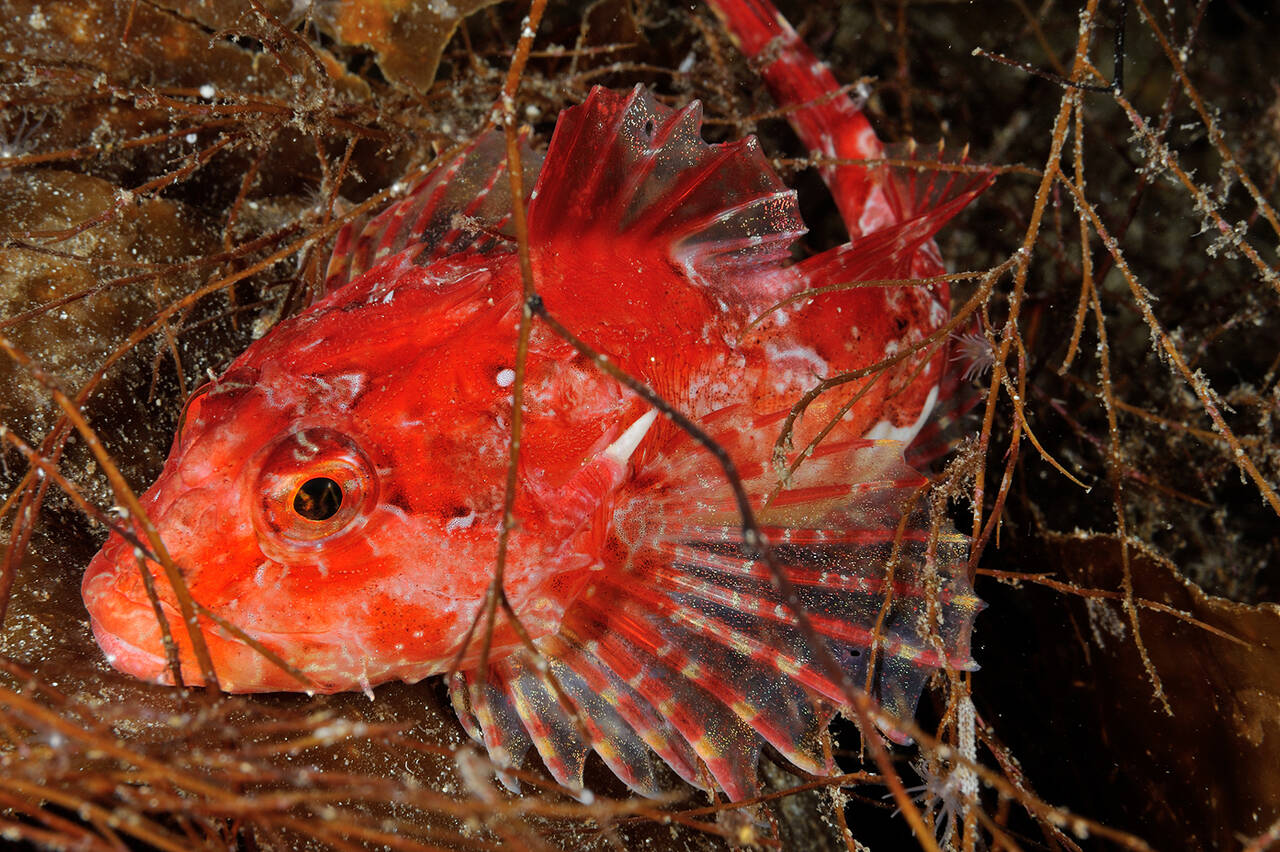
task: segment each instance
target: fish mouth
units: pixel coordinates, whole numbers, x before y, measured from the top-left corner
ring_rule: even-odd
[[[350,690],[368,682],[357,674],[360,667],[336,668],[316,663],[339,656],[336,649],[348,649],[352,643],[331,632],[245,630],[247,636],[304,672],[310,681],[303,682],[244,641],[201,616],[199,626],[221,691],[234,693],[299,692],[331,693]],[[109,665],[121,673],[158,685],[175,686],[174,671],[165,652],[155,607],[149,598],[138,599],[134,593],[142,589],[140,579],[135,583],[136,565],[115,563],[100,553],[88,570],[81,585],[92,632]],[[158,578],[159,606],[179,655],[182,683],[189,688],[206,685],[205,674],[194,653],[183,617],[162,591],[168,586]]]
[[[163,617],[179,657],[182,681],[187,686],[205,685],[204,671],[195,658],[184,618],[170,599],[169,587],[162,577],[156,577],[158,602],[147,597],[135,561],[117,559],[110,544],[92,560],[82,580],[82,592],[94,638],[111,666],[119,672],[149,682],[164,685],[175,685],[174,671],[166,654],[156,606]],[[298,682],[239,639],[229,637],[203,616],[198,624],[223,691],[252,692],[302,688]],[[299,637],[253,631],[253,640],[275,650]],[[274,668],[278,675],[266,670]]]
[[[108,630],[99,619],[91,615],[90,626],[97,643],[111,666],[121,672],[148,681],[171,684],[173,679],[165,658],[131,643],[119,635]]]
[[[90,618],[90,626],[96,641],[111,666],[121,672],[153,683],[172,684],[174,679],[164,652],[155,606],[150,599],[135,600],[125,587],[141,586],[141,579],[136,574],[136,566],[114,558],[109,545],[91,561],[82,581],[82,596]],[[172,605],[162,599],[157,602],[175,640],[180,640],[173,628],[183,624],[180,615]],[[184,680],[190,666],[183,666]],[[187,643],[179,642],[179,648]]]
[[[166,654],[155,611],[150,601],[139,601],[117,594],[109,598],[98,598],[90,608],[90,628],[109,665],[118,671],[144,681],[167,686],[175,685],[173,668]],[[222,692],[298,691],[308,687],[240,639],[226,636],[221,629],[202,618],[199,626]],[[189,687],[204,686],[207,680],[192,650],[190,638],[179,613],[164,600],[160,606],[179,656],[183,684]],[[284,643],[307,638],[303,635],[254,632],[250,638],[270,649],[280,648]]]
[[[96,605],[90,612],[90,625],[94,636],[108,663],[116,670],[144,681],[167,686],[175,685],[173,668],[164,652],[160,629],[150,602],[141,602],[117,595],[110,603]],[[300,681],[242,640],[226,636],[221,629],[201,619],[200,629],[222,691],[238,693],[311,690],[321,692],[338,691],[323,684],[308,684]],[[205,686],[206,678],[192,650],[190,639],[180,615],[168,604],[162,601],[161,607],[180,660],[182,683],[189,687]],[[268,649],[277,649],[287,642],[308,638],[303,634],[276,634],[257,632],[250,637]]]
[[[332,693],[363,689],[395,678],[413,682],[448,667],[449,659],[382,659],[361,634],[346,623],[284,624],[281,631],[260,623],[253,613],[239,611],[234,593],[227,602],[204,599],[204,607],[234,628],[230,631],[204,614],[197,620],[220,691],[235,693],[293,692]],[[188,687],[207,685],[206,670],[194,653],[189,631],[166,578],[152,565],[158,602],[148,596],[133,551],[124,544],[116,545],[109,541],[90,563],[82,581],[82,593],[93,635],[111,667],[122,673],[150,683],[171,686],[175,684],[175,673],[165,646],[156,610],[167,624],[173,647],[177,650],[181,682]],[[271,659],[272,654],[291,668],[286,668]]]

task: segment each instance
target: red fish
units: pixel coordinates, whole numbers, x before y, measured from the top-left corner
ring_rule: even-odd
[[[578,790],[590,749],[635,791],[658,793],[655,755],[691,783],[742,798],[755,791],[757,752],[766,741],[801,768],[824,772],[815,744],[846,693],[823,670],[757,554],[744,544],[732,493],[713,455],[539,322],[529,345],[515,520],[505,571],[505,594],[546,664],[541,666],[502,618],[494,629],[486,677],[479,679],[480,642],[463,645],[492,578],[506,479],[517,329],[524,302],[515,242],[503,233],[510,207],[502,137],[494,131],[427,176],[401,201],[361,228],[342,234],[331,263],[328,295],[254,344],[191,400],[163,472],[142,501],[197,601],[295,666],[323,693],[460,670],[449,685],[461,721],[500,765],[519,762],[532,746],[558,781]],[[923,479],[903,462],[903,451],[928,420],[943,381],[946,353],[917,352],[876,379],[849,383],[819,398],[795,426],[795,446],[803,447],[856,392],[863,395],[787,481],[772,464],[773,446],[788,410],[819,379],[869,365],[922,339],[949,319],[946,287],[852,288],[770,309],[797,291],[843,282],[938,274],[943,269],[931,236],[986,184],[983,176],[919,185],[861,165],[830,165],[824,172],[853,238],[850,243],[792,265],[789,247],[805,231],[795,201],[751,139],[712,146],[701,141],[699,103],[672,111],[640,86],[627,94],[600,89],[561,115],[542,164],[529,152],[528,232],[535,284],[548,313],[707,431],[734,460],[776,557],[829,650],[890,714],[909,717],[927,678],[938,669],[970,669],[969,632],[978,605],[965,572],[966,540],[949,532],[931,547],[923,509],[901,522],[904,503]],[[716,4],[750,56],[781,44],[764,73],[809,147],[835,157],[878,157],[883,151],[865,118],[766,3],[723,1]],[[151,681],[172,682],[133,547],[114,534],[89,566],[82,585],[95,636],[116,669]],[[209,620],[200,621],[221,687],[233,693],[304,689],[294,677]],[[181,625],[174,591],[148,560],[168,623]],[[184,681],[202,683],[186,632],[175,629]]]

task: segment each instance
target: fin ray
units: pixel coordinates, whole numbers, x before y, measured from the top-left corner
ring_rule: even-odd
[[[413,248],[415,262],[422,264],[471,248],[486,252],[499,243],[495,236],[510,220],[511,197],[508,184],[505,140],[501,132],[491,131],[480,135],[453,158],[432,168],[410,188],[405,197],[365,222],[350,222],[339,232],[326,274],[324,292],[328,294],[361,276],[389,256]],[[526,184],[532,183],[541,168],[541,157],[523,142],[520,156]]]
[[[647,89],[640,86],[625,94],[595,87],[582,105],[565,110],[561,115],[530,205],[529,224],[532,245],[583,245],[589,237],[609,246],[620,240],[657,251],[688,270],[693,280],[731,302],[759,310],[779,298],[778,283],[794,284],[790,277],[765,274],[788,257],[790,244],[805,231],[793,190],[787,188],[769,165],[753,138],[711,146],[700,138],[701,106],[696,101],[677,111],[658,103]]]

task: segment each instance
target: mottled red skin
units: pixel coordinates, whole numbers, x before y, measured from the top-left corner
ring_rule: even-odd
[[[393,282],[378,268],[252,345],[207,392],[194,398],[164,470],[142,501],[182,569],[192,596],[307,672],[320,691],[340,691],[394,679],[415,680],[448,668],[488,586],[494,562],[510,434],[510,392],[495,377],[513,364],[520,290],[514,256],[464,254],[427,269],[403,270]],[[784,409],[815,380],[804,364],[775,364],[765,347],[812,346],[836,371],[872,363],[899,334],[882,289],[847,291],[793,312],[782,330],[765,326],[735,344],[743,317],[727,314],[662,258],[640,245],[594,252],[588,247],[544,247],[537,260],[563,273],[540,281],[549,310],[694,417],[739,401],[764,414]],[[566,531],[559,492],[578,469],[644,411],[644,405],[541,327],[535,332],[527,366],[527,405],[516,515],[519,521],[507,562],[507,593],[535,637],[550,631],[600,559],[602,523]],[[358,444],[377,474],[377,505],[360,529],[314,552],[285,545],[256,518],[262,457],[281,436],[319,427],[347,434]],[[91,563],[83,583],[96,635],[119,669],[142,678],[167,681],[159,634],[129,546],[115,535]],[[206,638],[224,690],[243,691],[299,690],[299,682],[205,621]],[[885,417],[885,397],[901,386],[906,370],[898,369],[863,399],[840,429],[857,436]],[[936,363],[895,401],[895,425],[917,420],[919,402],[937,382]],[[175,628],[188,684],[202,681],[183,630]],[[818,404],[796,436],[804,441],[840,400]],[[618,280],[617,251],[633,261],[624,291],[597,283]],[[157,576],[171,627],[181,625],[171,589]],[[861,333],[854,339],[829,314],[836,300]],[[909,327],[920,328],[921,307],[912,300],[898,314]],[[497,655],[515,643],[509,630],[499,630],[492,650]],[[365,375],[351,405],[343,376]],[[667,425],[654,429],[645,445],[658,444]],[[316,472],[301,466],[298,483]]]
[[[495,566],[511,429],[510,386],[522,294],[515,252],[506,248],[456,253],[423,268],[394,255],[255,343],[191,403],[163,472],[142,500],[197,600],[305,672],[317,691],[343,691],[398,679],[412,681],[450,668],[482,603]],[[926,233],[855,257],[853,266],[827,256],[789,268],[775,258],[737,278],[700,281],[673,258],[671,242],[609,231],[608,197],[587,199],[601,209],[541,210],[536,196],[530,208],[534,281],[552,315],[693,419],[735,405],[751,463],[769,459],[776,432],[757,428],[761,416],[782,415],[821,378],[866,367],[921,340],[947,320],[947,289],[873,287],[835,292],[780,308],[751,323],[776,296],[848,280],[937,274],[943,267]],[[531,636],[549,635],[604,562],[613,509],[638,495],[630,479],[672,435],[673,425],[659,420],[625,469],[612,470],[599,456],[648,407],[538,323],[526,363],[525,420],[505,589]],[[853,394],[864,392],[829,440],[874,436],[910,440],[927,416],[941,382],[943,353],[907,357],[877,378],[854,381],[818,398],[795,427],[793,442],[803,447]],[[142,678],[169,683],[155,618],[130,546],[114,534],[89,566],[82,586],[96,636],[116,668]],[[840,166],[825,171],[852,234],[871,233],[919,215],[863,167]],[[302,683],[205,619],[201,623],[223,689],[240,692],[302,689]],[[801,135],[841,156],[878,156],[882,150],[862,115],[846,100],[828,98],[795,113]],[[290,511],[299,484],[324,474],[352,485],[342,510],[361,509],[353,518],[309,522]],[[202,682],[170,587],[151,565],[188,684]],[[768,4],[723,2],[750,52],[759,52],[779,25],[747,14]],[[593,168],[589,160],[555,163],[550,152],[538,186],[545,199]],[[763,72],[786,83],[817,68],[797,42],[781,53],[793,66]],[[785,99],[834,92],[835,81],[827,75],[780,92]],[[517,646],[511,628],[500,621],[490,652],[499,656]],[[624,96],[604,94],[596,108],[607,112]],[[473,643],[460,662],[474,668],[480,647]],[[728,146],[715,151],[747,160],[750,150]],[[579,223],[577,232],[554,227],[558,216]],[[695,124],[681,145],[702,147]]]

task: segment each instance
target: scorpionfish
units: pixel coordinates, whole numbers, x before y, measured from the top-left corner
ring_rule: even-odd
[[[583,103],[561,112],[544,158],[526,147],[527,235],[534,283],[546,311],[597,352],[685,414],[732,459],[763,534],[813,628],[804,632],[761,555],[745,542],[732,488],[714,454],[535,317],[524,367],[523,427],[503,590],[536,655],[499,609],[480,678],[481,640],[468,631],[481,615],[494,570],[507,476],[518,326],[525,308],[502,133],[491,131],[425,175],[392,207],[339,235],[321,299],[253,344],[190,399],[165,467],[142,501],[197,603],[291,664],[307,685],[207,616],[198,620],[222,690],[343,692],[448,673],[449,695],[463,725],[500,766],[519,765],[534,748],[557,781],[581,791],[584,760],[592,750],[635,792],[658,795],[664,763],[691,784],[742,799],[758,790],[757,761],[764,742],[809,773],[831,772],[819,748],[824,729],[849,698],[813,649],[812,633],[890,717],[908,718],[934,671],[975,669],[968,642],[978,602],[966,573],[967,539],[946,528],[938,535],[913,496],[924,479],[903,458],[945,392],[946,352],[922,347],[887,369],[820,394],[793,425],[794,448],[826,433],[807,457],[776,460],[774,446],[792,405],[821,379],[864,368],[918,343],[950,319],[946,285],[838,288],[798,300],[787,297],[829,285],[935,275],[944,271],[932,235],[986,185],[987,176],[935,170],[929,180],[852,162],[885,155],[866,118],[780,16],[761,0],[720,0],[712,5],[761,72],[805,145],[828,159],[822,169],[851,237],[848,243],[793,263],[789,249],[805,229],[795,200],[751,138],[717,145],[702,141],[700,103],[673,110],[640,86],[627,93],[595,88]],[[186,684],[204,683],[174,591],[157,565],[115,533],[90,564],[81,586],[95,636],[114,668],[143,679],[172,684],[154,607],[168,617]],[[157,601],[148,596],[141,571],[152,572]]]

